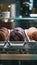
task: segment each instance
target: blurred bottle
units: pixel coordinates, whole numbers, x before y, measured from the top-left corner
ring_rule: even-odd
[[[32,12],[33,8],[33,0],[30,0],[30,4],[29,8],[30,14],[34,12]]]
[[[21,8],[20,9],[20,13],[23,17],[28,16],[29,16],[29,2],[23,1],[21,1],[20,4]]]

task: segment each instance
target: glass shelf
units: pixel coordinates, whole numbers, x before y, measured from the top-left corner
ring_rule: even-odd
[[[37,17],[28,17],[22,18],[18,17],[14,18],[4,18],[0,17],[0,20],[8,19],[9,20],[37,20]]]

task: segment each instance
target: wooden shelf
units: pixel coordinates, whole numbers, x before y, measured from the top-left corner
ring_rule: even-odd
[[[37,54],[0,54],[0,60],[37,60]]]

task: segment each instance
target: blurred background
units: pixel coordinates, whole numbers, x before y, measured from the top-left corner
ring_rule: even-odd
[[[0,16],[2,16],[1,14],[2,14],[2,12],[4,12],[4,11],[10,11],[10,17],[29,17],[30,16],[30,14],[37,14],[37,0],[0,0]],[[16,20],[14,21],[14,27],[19,27],[19,26],[25,29],[31,27],[31,26],[37,27],[36,23],[37,23],[36,20],[34,22],[33,21],[24,21],[24,20],[19,20],[19,21]],[[14,13],[14,14],[13,13]],[[13,14],[13,15],[12,14]]]

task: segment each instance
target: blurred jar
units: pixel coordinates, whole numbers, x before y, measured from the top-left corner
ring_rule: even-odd
[[[4,11],[6,12],[2,12],[2,17],[4,18],[0,23],[0,27],[5,27],[9,29],[12,29],[13,27],[13,21],[12,21],[7,18],[10,18],[10,12],[8,11]]]

